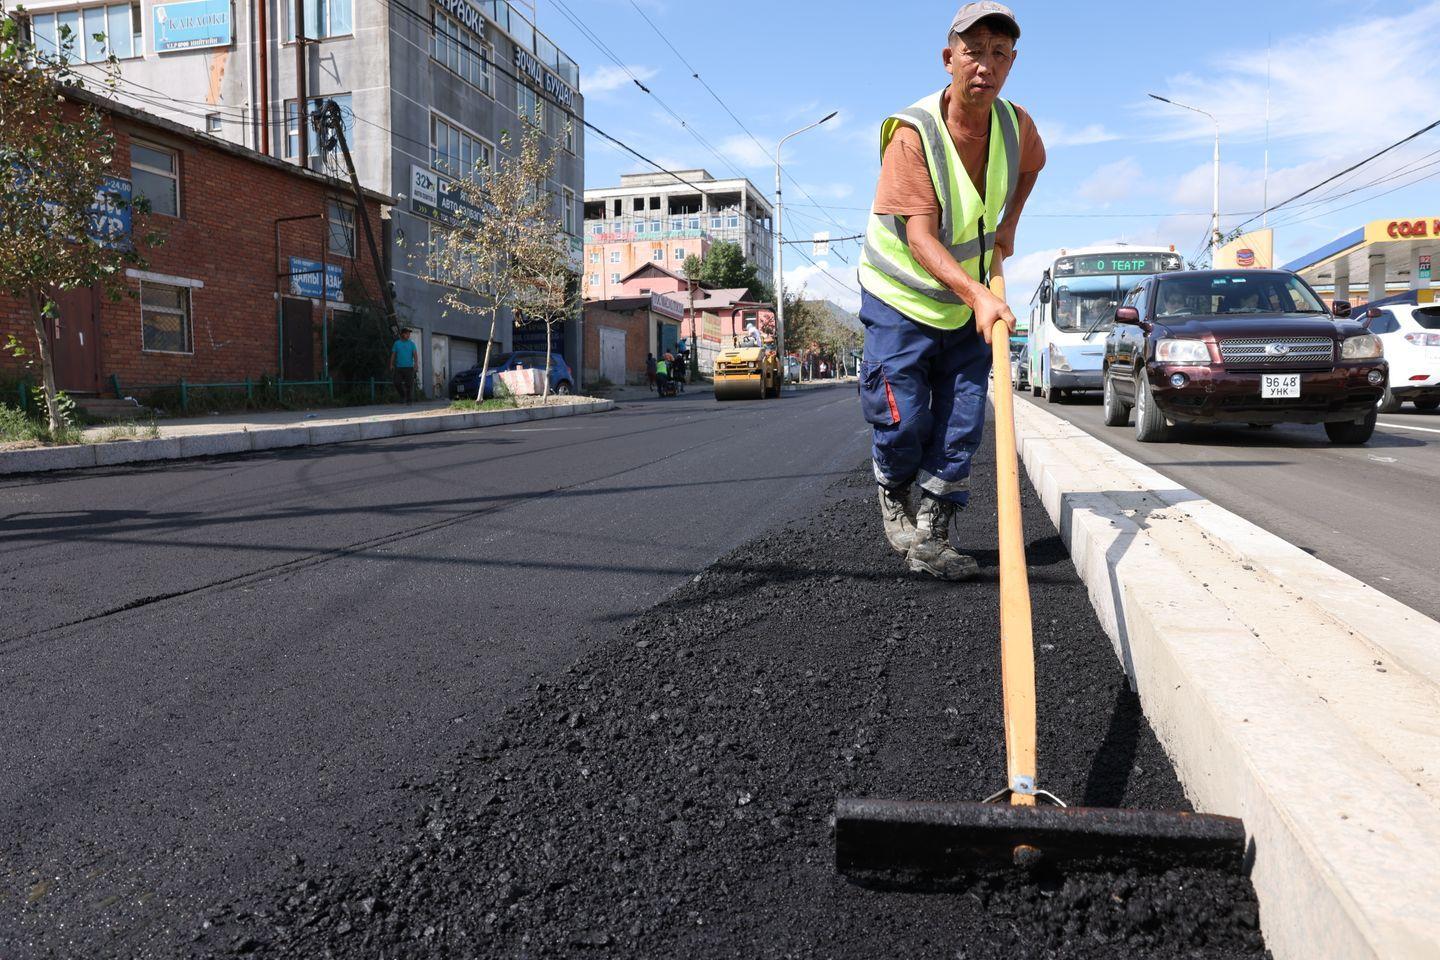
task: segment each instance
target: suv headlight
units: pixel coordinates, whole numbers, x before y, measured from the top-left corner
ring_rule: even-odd
[[[1190,339],[1162,339],[1156,342],[1155,353],[1155,361],[1163,363],[1191,363],[1208,364],[1211,360],[1209,349],[1205,341]]]
[[[1062,350],[1057,344],[1051,343],[1048,347],[1049,361],[1051,369],[1066,372],[1070,371],[1071,367]]]
[[[1383,355],[1383,344],[1379,337],[1372,334],[1362,334],[1344,339],[1341,348],[1341,360],[1351,360],[1380,359]]]

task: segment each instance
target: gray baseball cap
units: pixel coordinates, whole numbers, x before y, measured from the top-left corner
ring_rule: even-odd
[[[950,29],[950,35],[962,33],[983,19],[990,17],[1000,17],[1011,23],[1017,40],[1020,34],[1020,27],[1013,11],[1008,7],[994,0],[978,0],[963,5],[956,14]]]

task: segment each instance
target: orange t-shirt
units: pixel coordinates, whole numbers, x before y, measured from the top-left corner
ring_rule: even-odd
[[[873,210],[876,214],[907,216],[940,213],[940,203],[931,178],[920,135],[914,127],[902,123],[896,130],[884,154]],[[1035,173],[1042,169],[1046,161],[1045,147],[1033,119],[1021,108],[1016,106],[1020,145],[1020,173]],[[953,129],[949,129],[964,166],[972,181],[983,194],[983,178],[988,138],[959,139]]]

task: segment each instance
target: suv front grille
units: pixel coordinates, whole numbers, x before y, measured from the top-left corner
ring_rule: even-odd
[[[1312,367],[1328,367],[1333,364],[1335,347],[1334,340],[1328,337],[1283,337],[1279,338],[1251,338],[1220,340],[1219,345],[1222,360],[1227,367],[1251,367],[1269,369]]]

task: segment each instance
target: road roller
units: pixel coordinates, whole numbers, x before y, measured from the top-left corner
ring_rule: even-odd
[[[741,344],[722,351],[715,360],[714,389],[716,401],[780,397],[781,373],[778,359],[774,351],[766,347]]]

